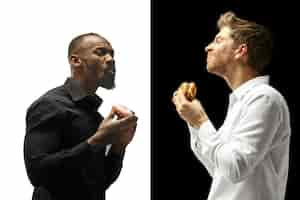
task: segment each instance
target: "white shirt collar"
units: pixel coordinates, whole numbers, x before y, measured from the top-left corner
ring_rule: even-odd
[[[271,78],[267,75],[263,75],[265,76],[259,76],[249,80],[245,82],[237,88],[230,94],[230,98],[242,99],[245,94],[254,87],[258,85],[265,84],[269,84],[269,79]]]

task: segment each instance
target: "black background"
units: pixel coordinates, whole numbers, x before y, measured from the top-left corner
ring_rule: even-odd
[[[181,2],[152,0],[151,13],[151,54],[152,60],[151,87],[151,111],[152,134],[151,143],[151,181],[152,199],[158,200],[181,199],[206,199],[210,187],[211,179],[203,166],[197,160],[190,149],[188,129],[185,124],[178,116],[171,101],[172,94],[182,81],[195,81],[198,87],[197,99],[200,99],[216,129],[221,126],[225,116],[228,103],[228,96],[231,91],[222,79],[206,72],[206,55],[204,51],[205,46],[212,40],[217,32],[216,22],[220,14],[230,10],[234,11],[239,17],[255,21],[268,27],[273,33],[275,41],[275,49],[272,61],[270,65],[271,84],[285,96],[291,112],[292,130],[290,161],[290,169],[286,199],[296,199],[292,196],[297,194],[297,152],[300,148],[297,148],[299,138],[297,124],[296,113],[298,113],[298,87],[300,87],[298,75],[299,61],[299,43],[300,37],[298,29],[300,23],[297,16],[299,12],[296,5],[270,2],[262,5],[262,1],[251,1],[247,3],[240,1],[207,1],[185,0]]]

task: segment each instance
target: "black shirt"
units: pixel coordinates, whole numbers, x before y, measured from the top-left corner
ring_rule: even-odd
[[[91,95],[86,95],[79,85],[78,81],[68,78],[62,86],[52,89],[39,98],[28,108],[26,118],[26,133],[24,145],[24,152],[25,164],[28,176],[34,188],[33,200],[60,200],[64,199],[81,200],[105,200],[105,191],[118,176],[122,166],[123,155],[116,155],[110,152],[106,153],[106,148],[102,146],[91,146],[85,141],[95,133],[103,118],[97,111],[103,100],[95,94]]]

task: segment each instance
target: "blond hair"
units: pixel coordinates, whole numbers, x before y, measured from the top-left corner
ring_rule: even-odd
[[[220,29],[224,27],[229,27],[232,31],[231,36],[237,44],[246,44],[248,48],[248,64],[255,70],[260,74],[264,73],[265,70],[271,59],[272,55],[273,42],[271,34],[267,28],[263,26],[252,21],[245,20],[238,17],[233,12],[229,11],[221,15],[217,23],[218,28]]]

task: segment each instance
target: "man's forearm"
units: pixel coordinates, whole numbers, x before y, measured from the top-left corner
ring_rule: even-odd
[[[121,171],[122,167],[125,150],[124,150],[120,152],[118,150],[116,154],[111,148],[105,159],[105,189],[107,189],[118,177]]]
[[[117,144],[113,144],[110,149],[110,152],[118,155],[122,155],[126,148],[126,146],[125,145]]]

